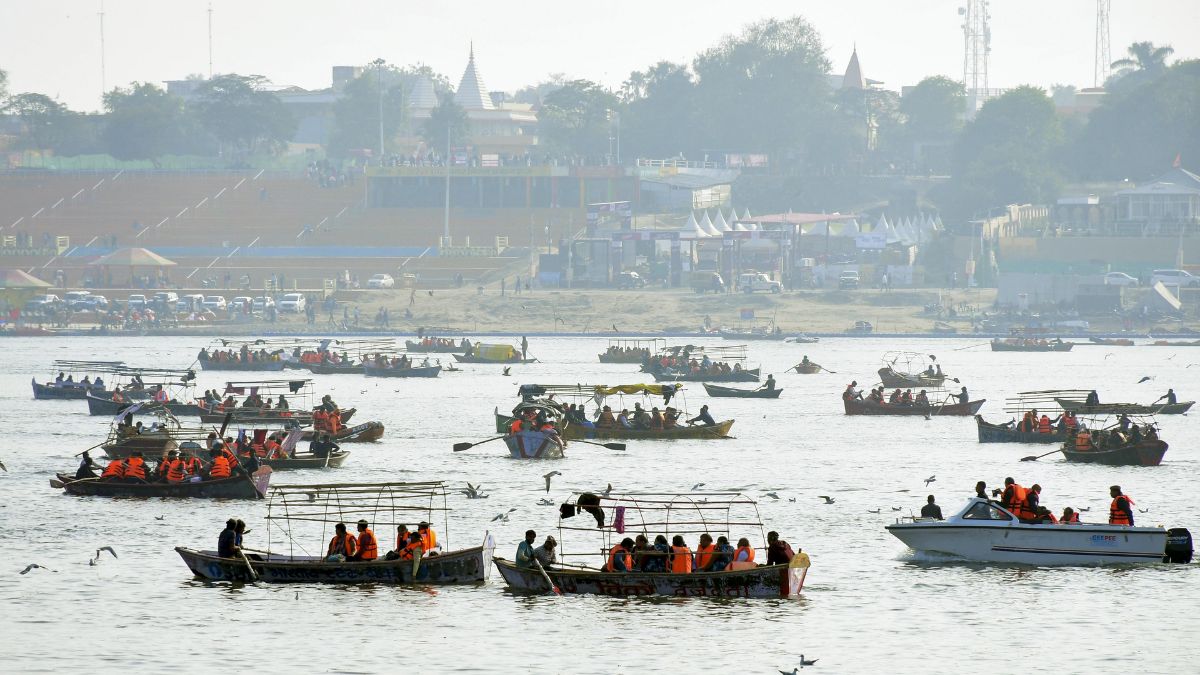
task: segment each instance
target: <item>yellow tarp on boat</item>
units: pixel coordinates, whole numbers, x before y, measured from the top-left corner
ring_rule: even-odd
[[[594,392],[599,395],[604,396],[619,394],[644,394],[661,396],[666,388],[675,389],[677,385],[673,384],[630,384],[628,385],[606,386],[596,386]]]
[[[507,361],[515,358],[517,350],[512,345],[502,344],[484,344],[480,343],[475,346],[474,351],[475,356],[482,359],[496,361]]]

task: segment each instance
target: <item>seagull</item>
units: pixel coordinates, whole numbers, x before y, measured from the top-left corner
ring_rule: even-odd
[[[1152,376],[1144,376],[1136,383],[1140,384],[1149,381],[1153,380],[1155,378]]]
[[[608,483],[606,488],[602,493],[602,495],[606,497],[610,496],[611,493],[613,488],[611,484],[612,483]]]
[[[6,466],[4,465],[2,461],[0,461],[0,469],[2,469],[6,472],[8,471]]]
[[[766,497],[770,497],[775,500],[778,500],[779,498],[778,494],[773,491],[771,492],[764,493],[765,498]]]
[[[925,485],[926,487],[931,483],[936,481],[936,475],[931,475],[931,476],[924,480]]]
[[[110,553],[115,558],[119,558],[112,546],[104,546],[97,549],[96,554],[97,560],[100,556],[100,552],[106,551]]]
[[[809,660],[805,660],[802,653],[800,659],[801,663],[801,667],[814,665],[818,659]]]
[[[510,511],[504,513],[498,514],[492,519],[492,522],[500,521],[504,522],[508,522],[510,514],[518,509],[514,507],[508,510]]]
[[[524,310],[528,310],[528,307],[524,304],[522,304],[521,307]]]
[[[891,507],[891,509],[893,512],[897,512],[902,510],[902,507]]]
[[[165,519],[165,515],[155,516],[155,520],[162,521]]]
[[[561,471],[553,470],[549,473],[542,475],[545,480],[546,492],[548,493],[550,490],[552,478],[555,476],[562,476]]]
[[[554,505],[554,501],[548,498],[540,498],[537,503],[539,505]]]
[[[818,496],[819,499],[823,499],[825,504],[831,504],[835,503],[835,499],[829,496],[825,496],[821,495],[823,496]]]
[[[795,498],[789,498],[788,501],[791,502],[795,502],[798,500]]]
[[[510,376],[510,374],[511,366],[505,366],[503,369],[502,375],[505,376]]]
[[[1078,511],[1083,512],[1087,512],[1091,510],[1090,506],[1086,508],[1079,508]]]
[[[1144,509],[1138,509],[1139,513],[1148,513],[1150,509],[1148,508]]]
[[[881,509],[878,509],[878,508],[874,510],[868,510],[868,513],[877,514],[881,513]]]
[[[23,570],[19,574],[23,575],[28,573],[34,569],[45,569],[52,572],[56,571],[51,569],[35,563],[31,563]]]
[[[467,482],[467,488],[461,491],[462,494],[466,495],[468,499],[478,499],[487,498],[487,495],[480,493],[481,485],[473,485]]]
[[[1105,360],[1110,357],[1114,355],[1113,353],[1108,353],[1104,355],[1104,358]]]
[[[705,486],[707,484],[702,482],[696,484],[692,486],[691,491],[696,491]]]

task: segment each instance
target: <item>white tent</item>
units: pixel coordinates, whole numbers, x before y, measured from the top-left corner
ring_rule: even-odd
[[[737,215],[736,210],[731,208],[731,211],[726,221],[732,226],[740,220]]]
[[[885,217],[881,215],[880,223],[876,229],[883,228],[886,244],[895,244],[901,242],[901,238],[893,225],[887,221]]]
[[[855,237],[860,233],[860,229],[856,220],[851,219],[842,222],[838,236],[845,237]]]
[[[804,234],[810,235],[823,236],[829,234],[829,227],[827,221],[821,221],[814,224],[812,228]]]
[[[706,234],[711,237],[718,237],[723,236],[721,232],[715,228],[709,216],[707,211],[703,211],[703,216],[699,223],[700,228],[705,231]]]
[[[748,230],[747,226],[743,225],[743,223],[739,222],[735,222],[732,227],[732,231],[746,231]]]
[[[920,225],[919,233],[921,242],[927,242],[933,239],[936,235],[936,226],[932,218],[926,214],[922,214],[923,216]]]
[[[710,236],[700,226],[693,213],[689,215],[687,222],[679,230],[683,239],[702,239]]]
[[[713,223],[714,226],[718,231],[723,232],[732,231],[724,216],[720,208],[716,209],[716,217]]]
[[[745,209],[741,218],[742,221],[749,221],[752,217],[751,213],[748,208],[746,209]]]
[[[900,238],[903,245],[914,245],[917,239],[911,217],[906,217],[897,227]]]

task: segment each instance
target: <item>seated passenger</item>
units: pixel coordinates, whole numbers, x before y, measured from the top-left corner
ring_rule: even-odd
[[[672,544],[670,554],[670,571],[674,574],[690,574],[693,570],[693,558],[691,549],[686,546],[684,538],[680,535],[675,535],[672,540]]]
[[[751,546],[747,538],[739,538],[737,547],[734,552],[733,558],[733,562],[745,562],[754,563],[755,551]]]
[[[734,550],[727,537],[722,535],[718,537],[713,555],[713,561],[710,571],[722,571],[726,569],[732,561]]]
[[[342,562],[352,559],[357,552],[357,542],[356,538],[349,534],[345,524],[340,522],[335,525],[335,533],[330,542],[327,549],[326,561],[333,562]]]
[[[634,543],[632,539],[626,537],[618,544],[611,549],[609,555],[604,571],[612,573],[625,573],[633,571],[632,557],[631,553]]]

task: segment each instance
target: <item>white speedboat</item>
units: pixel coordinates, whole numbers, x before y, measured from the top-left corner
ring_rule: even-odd
[[[1188,563],[1192,557],[1191,534],[1185,528],[1139,527],[1086,523],[1068,524],[1027,524],[994,502],[975,497],[971,499],[958,513],[945,520],[923,519],[907,519],[885,527],[888,531],[914,550],[954,556],[971,561],[1038,565],[1090,565],[1171,562]]]

